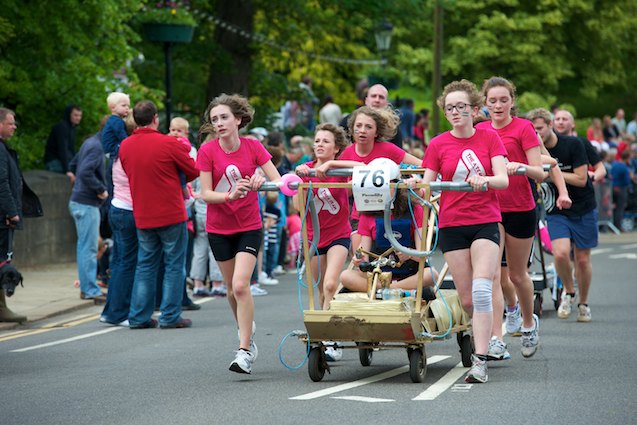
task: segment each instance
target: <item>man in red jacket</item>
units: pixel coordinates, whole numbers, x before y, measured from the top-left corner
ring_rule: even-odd
[[[186,214],[179,173],[183,173],[188,181],[195,179],[199,173],[186,147],[171,137],[158,132],[159,121],[156,107],[151,101],[141,101],[133,108],[133,116],[138,127],[133,134],[122,142],[118,155],[129,180],[139,244],[138,262],[136,271],[129,315],[130,329],[155,328],[158,322],[151,318],[154,308],[157,274],[163,256],[165,271],[163,282],[163,294],[160,307],[161,313],[159,324],[162,328],[182,328],[191,326],[191,320],[181,318],[182,295],[185,278],[185,261],[187,241]]]

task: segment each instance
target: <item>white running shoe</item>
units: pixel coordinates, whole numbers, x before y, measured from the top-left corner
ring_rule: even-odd
[[[561,302],[557,312],[557,316],[561,319],[568,319],[571,313],[573,301],[574,301],[571,295],[563,293]]]
[[[267,275],[264,279],[260,279],[258,282],[263,285],[270,286],[278,285],[279,284],[279,280],[275,278],[267,277]]]
[[[256,324],[253,320],[252,327],[252,331],[250,339],[250,351],[253,355],[253,361],[257,359],[258,353],[258,348],[255,342],[254,343],[254,338],[256,331]],[[237,335],[239,341],[240,339],[240,332],[241,331],[237,330]]]
[[[490,342],[489,340],[489,345],[487,354],[488,360],[507,360],[511,358],[511,356],[507,349],[507,345],[503,342],[505,341],[499,340],[496,336],[492,336]]]
[[[519,304],[516,304],[516,308],[513,312],[505,311],[506,321],[506,331],[509,335],[513,335],[520,332],[520,329],[523,323],[519,306]]]
[[[263,296],[268,295],[268,292],[266,290],[261,288],[259,284],[251,284],[250,286],[250,290],[253,297],[259,296]]]
[[[230,364],[229,369],[234,372],[247,374],[251,374],[252,365],[255,359],[252,352],[239,349],[236,353],[234,361]]]
[[[277,265],[273,270],[272,274],[275,276],[282,275],[286,273],[286,271],[281,265]]]
[[[472,366],[471,368],[465,377],[465,382],[470,383],[486,383],[488,380],[488,371],[487,364],[485,360],[480,360],[476,355],[472,355],[471,358],[472,362]]]
[[[325,353],[326,361],[331,362],[335,362],[341,360],[343,355],[343,348],[339,347],[337,343],[330,341],[325,341],[326,348]]]
[[[580,322],[590,322],[591,320],[591,314],[590,307],[586,305],[582,304],[581,304],[579,305],[578,306],[578,314],[577,321]]]
[[[531,329],[521,328],[522,333],[521,340],[521,351],[522,355],[526,358],[533,356],[536,352],[539,345],[539,336],[538,334],[540,325],[538,316],[535,314],[533,314],[533,318],[535,326]]]

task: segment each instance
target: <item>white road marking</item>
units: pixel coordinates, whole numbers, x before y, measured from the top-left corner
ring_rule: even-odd
[[[340,399],[354,401],[358,401],[370,403],[389,402],[393,402],[396,400],[390,399],[385,399],[368,397],[358,396],[339,396],[337,397],[332,397],[330,398],[336,399]]]
[[[470,384],[465,383],[461,384],[455,384],[451,389],[452,392],[467,392],[471,389],[474,384]]]
[[[48,347],[62,344],[75,341],[84,339],[95,336],[104,334],[122,329],[125,327],[113,327],[111,328],[105,329],[98,331],[65,339],[42,344],[37,345],[14,350],[10,351],[16,353],[29,351]]]
[[[343,384],[317,391],[294,397],[290,397],[290,400],[307,400],[319,398],[325,396],[339,392],[344,391],[379,381],[391,378],[409,371],[409,366],[403,366],[380,374]],[[452,356],[432,356],[427,359],[427,364],[431,365],[451,357]]]
[[[631,244],[627,245],[623,245],[618,248],[622,249],[637,249],[637,244]]]
[[[605,253],[612,252],[615,250],[612,248],[601,248],[599,249],[592,249],[591,251],[591,255],[595,255]]]
[[[621,254],[617,254],[611,255],[608,257],[611,259],[624,259],[622,258],[631,259],[637,259],[637,253],[625,253]]]
[[[466,372],[467,368],[463,367],[462,363],[460,362],[452,369],[435,383],[430,386],[423,392],[411,400],[420,401],[425,400],[427,401],[434,400],[451,386]]]

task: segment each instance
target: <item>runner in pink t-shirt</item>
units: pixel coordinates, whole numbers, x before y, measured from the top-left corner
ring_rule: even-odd
[[[541,155],[540,141],[531,122],[514,116],[511,112],[515,102],[515,86],[503,77],[492,77],[484,82],[482,90],[491,120],[480,123],[475,127],[495,130],[500,136],[506,148],[508,163],[509,187],[505,190],[497,193],[502,213],[501,231],[504,235],[504,254],[500,278],[494,285],[494,311],[502,311],[504,303],[502,292],[508,303],[506,314],[506,330],[510,335],[519,332],[522,326],[522,353],[524,357],[530,357],[535,353],[538,343],[539,318],[533,314],[534,298],[534,286],[527,272],[528,264],[537,224],[537,216],[529,178],[539,181],[544,179]],[[489,358],[497,360],[511,358],[503,341],[501,315],[495,315],[489,349]],[[527,167],[527,174],[519,176],[514,175],[520,165]],[[520,299],[520,307],[516,304]]]
[[[354,143],[346,148],[337,161],[330,161],[329,168],[348,168],[368,164],[373,160],[379,158],[387,158],[399,164],[402,162],[407,164],[420,165],[421,160],[388,142],[396,134],[399,118],[391,108],[377,109],[363,106],[351,113],[348,120],[348,127]],[[360,245],[360,238],[356,232],[358,213],[355,204],[352,209],[352,223],[354,231],[351,238],[353,250]]]
[[[350,243],[351,227],[349,221],[349,209],[348,190],[343,188],[313,188],[312,192],[314,196],[313,201],[318,213],[320,232],[320,238],[318,242],[317,251],[312,257],[311,268],[314,279],[319,278],[319,299],[323,309],[328,310],[331,301],[338,287],[340,274],[347,259]],[[314,153],[316,160],[300,165],[296,168],[297,174],[301,176],[305,182],[347,182],[347,177],[328,177],[323,173],[327,170],[326,162],[335,160],[347,145],[347,140],[344,130],[336,125],[326,123],[317,126],[314,138]],[[311,218],[309,212],[305,219],[308,230],[308,242],[312,242],[314,234]],[[339,358],[338,354],[332,355],[335,348],[330,345],[325,353],[332,358]],[[308,177],[309,170],[313,168],[317,169],[317,177]],[[296,208],[300,209],[299,198],[296,194],[294,200]],[[320,261],[321,270],[317,269]]]
[[[201,147],[196,163],[200,170],[201,198],[208,203],[206,228],[209,234],[209,243],[228,288],[228,300],[239,328],[239,349],[230,367],[231,371],[249,374],[258,352],[253,340],[255,328],[253,320],[254,306],[250,288],[250,279],[256,263],[263,236],[258,200],[256,191],[266,180],[256,169],[260,166],[267,178],[273,182],[280,181],[280,176],[267,151],[258,141],[239,137],[239,129],[251,123],[254,111],[246,99],[240,96],[223,94],[212,100],[204,115],[204,128],[211,125],[218,138]]]
[[[399,190],[394,201],[394,206],[391,217],[394,231],[400,226],[399,221],[409,224],[410,235],[409,239],[414,242],[410,248],[420,249],[421,244],[420,231],[423,221],[423,209],[421,205],[415,202],[415,196],[410,199],[406,190]],[[382,214],[360,213],[358,232],[361,237],[361,248],[369,252],[380,254],[388,249],[388,241],[384,240],[380,243],[377,239],[377,220],[382,220]],[[418,282],[418,259],[398,252],[396,255],[403,265],[398,269],[386,269],[393,272],[391,289],[416,289]],[[359,270],[358,266],[363,261],[371,261],[364,255],[360,258],[354,257],[352,261],[356,267],[342,272],[341,279],[343,286],[354,292],[367,292],[367,273]],[[432,287],[438,276],[437,272],[430,266],[425,266],[423,273],[423,287]],[[409,209],[410,200],[412,202],[413,218]],[[412,222],[415,217],[416,225]]]
[[[463,79],[447,85],[438,101],[453,129],[433,139],[426,151],[423,166],[427,168],[422,182],[431,183],[441,173],[443,181],[466,181],[477,191],[487,184],[488,192],[441,192],[439,223],[439,242],[463,306],[472,317],[472,326],[476,353],[472,358],[472,366],[465,378],[466,382],[482,383],[488,380],[486,361],[493,319],[492,287],[500,259],[500,234],[498,226],[500,216],[496,195],[491,189],[507,189],[508,183],[504,147],[496,132],[473,128],[473,118],[477,116],[483,98],[473,83]]]

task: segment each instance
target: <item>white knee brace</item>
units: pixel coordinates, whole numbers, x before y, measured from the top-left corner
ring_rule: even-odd
[[[484,278],[478,278],[473,280],[472,285],[472,296],[473,306],[474,312],[492,312],[493,308],[492,305],[492,281],[488,279]]]

